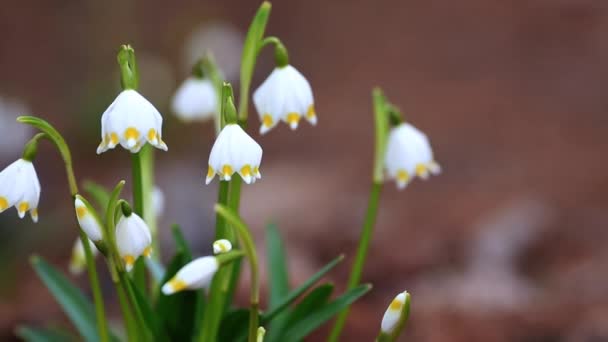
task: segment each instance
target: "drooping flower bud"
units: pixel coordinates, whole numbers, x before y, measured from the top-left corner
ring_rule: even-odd
[[[129,271],[133,268],[135,262],[140,255],[144,255],[146,257],[150,257],[152,252],[151,244],[152,240],[150,231],[146,223],[136,213],[132,213],[127,216],[122,216],[116,226],[116,241],[120,257],[124,261],[126,270]]]

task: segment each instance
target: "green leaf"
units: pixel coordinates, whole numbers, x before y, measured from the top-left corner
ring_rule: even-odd
[[[269,307],[273,307],[279,304],[282,299],[289,293],[289,285],[288,272],[286,263],[287,259],[282,239],[276,225],[274,224],[268,224],[266,231],[266,239],[268,256],[269,282],[270,286]]]
[[[15,333],[18,337],[27,342],[64,342],[77,341],[78,339],[74,336],[69,333],[58,328],[53,327],[45,328],[37,328],[26,326],[18,326]]]
[[[60,305],[79,333],[86,341],[99,341],[96,324],[96,319],[93,306],[88,300],[79,288],[75,286],[60,272],[41,258],[37,256],[32,256],[30,261],[36,272],[42,281]]]
[[[268,260],[268,281],[270,288],[269,302],[268,307],[276,307],[288,295],[289,289],[289,283],[288,272],[286,263],[287,259],[283,242],[279,232],[275,224],[268,224],[266,231],[266,240]],[[285,323],[287,316],[285,311],[283,313],[276,316],[269,329],[269,333],[266,337],[266,341],[273,341],[279,337]]]
[[[344,256],[340,255],[326,265],[320,270],[312,276],[299,287],[289,293],[289,295],[282,300],[280,304],[278,304],[270,309],[268,311],[265,315],[263,315],[261,320],[262,324],[266,324],[271,321],[274,317],[283,311],[301,295],[309,289],[326,274],[339,264],[344,258]]]
[[[196,315],[201,297],[199,291],[185,291],[166,296],[161,291],[162,285],[168,281],[187,263],[192,260],[180,249],[172,259],[163,278],[160,282],[157,291],[157,296],[158,300],[156,306],[155,311],[164,330],[166,331],[170,341],[190,341],[195,335]]]
[[[103,214],[107,211],[107,206],[109,202],[111,194],[106,188],[92,181],[84,181],[84,188],[92,197],[98,207]]]
[[[145,295],[135,285],[134,281],[129,277],[125,275],[121,279],[129,283],[127,285],[133,293],[136,303],[131,303],[136,306],[135,310],[139,310],[144,321],[145,327],[151,332],[153,336],[157,338],[161,338],[162,331],[157,317],[155,313],[152,309]]]
[[[243,50],[241,62],[240,85],[239,120],[245,120],[246,118],[249,90],[254,69],[257,58],[260,43],[264,36],[266,26],[271,10],[271,5],[268,1],[264,1],[256,13],[248,30],[243,47]]]
[[[175,224],[171,226],[171,228],[172,234],[176,245],[176,249],[183,252],[185,257],[189,260],[187,261],[193,260],[193,256],[190,248],[183,234],[179,225]]]
[[[238,309],[227,313],[223,318],[221,322],[220,327],[218,334],[218,341],[233,341],[231,342],[241,341],[245,340],[248,330],[250,311],[247,309]]]
[[[357,287],[345,293],[334,301],[319,308],[310,313],[298,321],[286,330],[283,341],[299,341],[318,328],[356,300],[365,294],[371,289],[371,285],[365,284]]]
[[[334,288],[334,285],[330,283],[326,283],[321,285],[313,290],[297,304],[293,311],[289,314],[286,326],[288,327],[293,325],[311,315],[316,311],[328,303]]]

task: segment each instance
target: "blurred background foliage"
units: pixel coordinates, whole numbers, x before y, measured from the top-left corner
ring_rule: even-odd
[[[599,341],[608,339],[608,229],[608,163],[601,158],[607,153],[608,3],[599,0],[327,1],[275,1],[267,34],[279,34],[289,49],[292,63],[308,77],[315,93],[319,124],[315,129],[304,123],[294,135],[283,126],[262,137],[257,134],[258,120],[253,113],[249,129],[264,148],[263,180],[243,190],[242,215],[252,228],[261,247],[264,225],[272,219],[286,238],[294,286],[342,251],[348,260],[330,276],[340,288],[345,282],[364,212],[371,174],[373,135],[370,90],[380,84],[411,122],[429,135],[444,173],[428,182],[416,181],[404,192],[397,192],[392,184],[386,185],[364,280],[374,283],[374,290],[353,307],[344,340],[372,340],[388,301],[405,288],[413,295],[412,318],[403,339],[414,341]],[[119,92],[119,76],[115,58],[119,45],[130,42],[137,51],[141,77],[141,91],[165,115],[164,136],[170,153],[157,153],[157,184],[164,190],[166,201],[162,235],[169,239],[169,223],[180,223],[198,255],[210,252],[217,183],[204,187],[203,179],[214,134],[212,124],[181,124],[167,109],[177,85],[186,77],[193,61],[210,48],[230,81],[237,82],[242,39],[258,1],[145,1],[3,0],[0,16],[0,154],[2,168],[20,156],[22,143],[33,133],[13,122],[19,114],[33,114],[51,121],[65,136],[74,153],[75,170],[80,180],[93,179],[108,186],[130,177],[128,152],[94,154],[100,139],[100,115]],[[26,262],[29,255],[38,252],[66,270],[77,227],[59,156],[51,146],[44,144],[36,163],[42,186],[39,224],[19,220],[13,210],[0,216],[0,340],[10,340],[18,323],[65,322],[66,318]],[[261,57],[253,82],[255,88],[272,69],[272,55],[267,50]],[[107,298],[113,290],[105,273],[103,279]]]

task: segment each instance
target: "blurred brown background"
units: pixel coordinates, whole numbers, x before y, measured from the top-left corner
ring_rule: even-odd
[[[353,255],[367,200],[372,157],[373,137],[370,90],[379,84],[412,122],[429,135],[445,173],[426,182],[417,180],[401,193],[388,183],[383,192],[378,222],[364,277],[375,289],[354,306],[343,341],[371,341],[387,304],[396,293],[406,289],[413,294],[413,314],[403,341],[608,341],[608,211],[608,164],[604,160],[607,152],[608,3],[600,0],[324,1],[275,1],[267,32],[281,37],[288,47],[292,64],[308,77],[315,93],[319,124],[314,129],[304,122],[295,134],[282,125],[263,138],[257,134],[258,121],[252,107],[251,132],[264,148],[263,181],[243,189],[242,214],[255,230],[259,246],[263,248],[263,226],[270,220],[276,221],[287,240],[293,285],[298,284],[338,253]],[[171,150],[157,154],[157,182],[167,196],[163,224],[180,223],[199,254],[208,253],[213,224],[212,206],[218,183],[204,187],[203,178],[213,137],[212,124],[183,125],[168,110],[170,97],[189,69],[191,60],[206,48],[213,48],[228,78],[237,82],[240,41],[259,3],[255,1],[23,1],[3,0],[0,15],[0,154],[2,168],[20,156],[22,143],[32,133],[11,123],[16,116],[26,111],[50,120],[63,133],[72,147],[78,179],[93,179],[109,187],[123,177],[129,181],[129,153],[119,150],[96,156],[101,114],[120,90],[115,55],[120,44],[132,43],[138,53],[143,94],[165,114],[164,138]],[[18,323],[65,322],[62,312],[32,271],[26,258],[36,252],[66,269],[76,228],[60,158],[50,145],[44,145],[36,164],[43,188],[39,224],[18,220],[13,209],[0,216],[0,340],[10,340]],[[272,55],[267,50],[259,60],[253,85],[257,86],[272,69]],[[348,273],[349,259],[329,279],[342,286]],[[165,255],[171,250],[169,231],[165,230]],[[108,296],[112,288],[103,274]],[[311,340],[324,340],[322,331]],[[78,278],[87,289],[85,276]]]

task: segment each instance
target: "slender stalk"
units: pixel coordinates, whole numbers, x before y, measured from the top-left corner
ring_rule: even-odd
[[[119,271],[118,267],[115,263],[112,255],[111,254],[107,260],[107,264],[109,269],[114,286],[117,293],[125,327],[128,341],[136,341],[141,340],[139,336],[138,328],[134,319],[132,311],[124,288],[120,282]]]
[[[100,341],[105,342],[109,342],[109,336],[107,322],[105,315],[105,310],[103,298],[99,282],[98,274],[87,235],[81,228],[79,231],[80,237],[85,253],[89,278],[91,284],[95,307],[96,317]]]
[[[351,271],[347,286],[347,290],[350,290],[356,287],[360,281],[363,268],[373,233],[378,208],[379,198],[382,186],[382,183],[378,183],[374,182],[370,194],[369,201],[364,223],[359,242],[355,259]],[[338,340],[349,313],[349,307],[348,307],[342,311],[336,320],[328,341],[334,342]]]
[[[259,267],[255,245],[249,229],[246,225],[240,218],[236,212],[230,208],[217,204],[215,207],[216,212],[224,217],[235,229],[242,244],[250,264],[251,272],[250,305],[249,334],[248,342],[255,342],[257,338],[257,332],[259,324],[259,314],[258,310],[259,302]]]
[[[69,187],[72,201],[79,192],[73,168],[71,153],[67,144],[61,134],[51,125],[46,121],[36,117],[30,116],[22,116],[17,118],[18,122],[27,124],[36,127],[45,134],[43,136],[39,134],[35,136],[36,140],[43,137],[47,138],[55,144],[64,162]],[[96,265],[90,247],[88,238],[81,228],[79,231],[80,237],[85,253],[85,258],[90,281],[90,284],[93,295],[96,314],[97,326],[101,342],[109,342],[109,335],[103,297],[98,277]]]
[[[146,191],[144,169],[148,169],[148,165],[143,165],[146,159],[144,155],[147,148],[143,148],[139,153],[132,154],[132,179],[134,212],[144,219],[146,203],[145,205],[146,194],[145,189]],[[142,293],[146,293],[145,265],[141,260],[137,260],[132,271],[132,276],[135,285]]]
[[[210,291],[211,295],[204,311],[202,328],[199,337],[199,341],[206,342],[206,341],[213,342],[217,341],[217,333],[225,305],[226,298],[225,294],[222,290],[224,281],[231,274],[232,264],[222,267],[216,274],[212,282]],[[229,230],[225,219],[218,213],[216,215],[215,240],[231,237],[230,241],[234,240],[232,231]],[[218,202],[224,205],[228,204],[228,197],[230,186],[230,182],[224,181],[219,181]]]
[[[139,337],[138,336],[137,327],[130,309],[128,299],[124,289],[118,282],[114,282],[115,289],[118,294],[119,301],[127,335],[127,341],[138,341]]]
[[[384,161],[389,125],[388,110],[390,106],[380,88],[375,88],[372,93],[374,117],[375,129],[375,139],[374,162],[372,176],[372,188],[370,192],[369,201],[364,223],[361,234],[354,263],[352,267],[347,286],[348,291],[355,288],[360,282],[362,272],[371,240],[376,219],[381,188],[384,181]],[[346,322],[350,307],[346,307],[339,315],[335,322],[328,341],[335,342],[339,339],[342,330]]]
[[[152,195],[154,184],[154,164],[155,150],[150,146],[145,146],[139,154],[140,155],[141,169],[141,179],[143,194],[143,215],[142,217],[150,229],[153,240],[153,252],[152,257],[156,260],[160,260],[160,243],[158,236],[157,214],[154,210],[154,204],[152,200]]]

